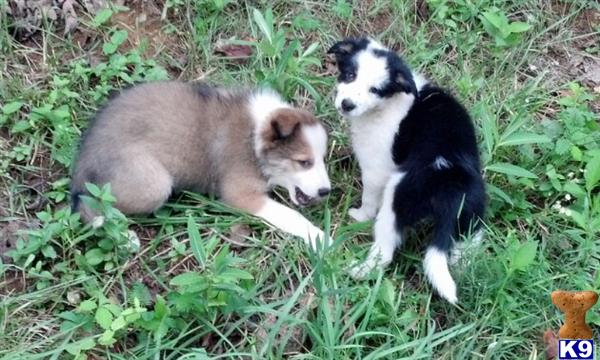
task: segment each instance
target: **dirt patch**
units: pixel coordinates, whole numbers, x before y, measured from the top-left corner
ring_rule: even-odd
[[[148,250],[151,240],[155,238],[158,232],[157,228],[138,226],[136,225],[129,228],[135,232],[140,242],[140,252],[136,257],[132,259],[127,269],[124,273],[124,277],[126,278],[126,284],[129,285],[139,282],[145,285],[148,289],[153,299],[154,299],[156,295],[161,293],[163,289],[159,283],[144,269],[139,260],[142,257],[152,256],[152,254],[147,254],[149,250]]]
[[[178,34],[165,32],[164,27],[165,23],[162,18],[163,1],[157,0],[132,0],[125,1],[124,5],[130,9],[125,12],[121,12],[114,14],[111,20],[112,24],[120,28],[127,30],[128,34],[127,42],[121,46],[120,51],[125,52],[139,47],[143,50],[141,55],[145,58],[156,58],[165,55],[169,57],[176,66],[169,66],[167,69],[173,77],[178,77],[180,73],[179,68],[185,66],[188,60],[187,49],[183,39]]]
[[[20,222],[16,221],[11,221],[13,222],[0,223],[0,258],[3,263],[11,263],[12,259],[5,254],[10,251],[16,248],[18,238],[18,234],[20,230],[25,230],[20,226]]]
[[[568,26],[569,32],[568,37],[572,40],[555,43],[552,42],[552,37],[557,36],[556,32],[548,35],[547,40],[550,44],[541,56],[536,57],[529,65],[525,71],[533,75],[541,71],[547,71],[548,80],[552,87],[560,87],[573,80],[580,83],[596,94],[600,93],[600,53],[598,49],[598,41],[599,35],[597,30],[600,25],[600,11],[593,9],[584,9],[570,21]],[[560,2],[555,2],[552,6],[552,11],[559,16],[563,17],[575,10],[574,5]],[[600,96],[596,96],[596,100],[591,102],[592,111],[600,112]]]
[[[286,337],[289,337],[285,345],[284,353],[289,356],[307,351],[309,348],[306,343],[307,339],[307,335],[302,326],[289,326],[283,323],[274,339],[274,346],[279,346],[277,345],[286,340]],[[296,307],[290,314],[297,319],[307,319],[309,314],[314,310],[317,305],[315,302],[316,296],[314,289],[309,289],[306,293],[301,296]],[[256,325],[256,329],[254,335],[261,346],[268,340],[269,333],[276,324],[278,319],[274,314],[267,314],[263,321]]]
[[[27,222],[25,220],[17,219],[10,219],[10,221],[0,222],[0,257],[4,263],[12,263],[12,259],[5,254],[11,250],[16,249],[17,241],[20,239],[27,240],[27,235],[25,231],[39,228],[40,225],[37,219]]]
[[[24,274],[20,272],[11,271],[7,271],[4,275],[3,281],[0,281],[0,296],[10,296],[10,295],[23,293],[27,288],[27,283]]]
[[[124,29],[128,31],[128,41],[121,48],[122,51],[128,51],[134,48],[138,48],[145,40],[147,45],[144,54],[151,57],[155,56],[167,46],[167,37],[162,30],[161,15],[161,11],[157,3],[153,1],[129,1],[124,4],[129,7],[129,11],[114,14],[111,20],[112,24]]]

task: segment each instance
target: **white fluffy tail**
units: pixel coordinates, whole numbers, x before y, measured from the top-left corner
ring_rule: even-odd
[[[426,252],[424,259],[424,268],[425,274],[433,287],[438,293],[442,297],[454,305],[457,302],[456,285],[449,271],[448,264],[448,257],[446,253],[434,247],[429,247]]]

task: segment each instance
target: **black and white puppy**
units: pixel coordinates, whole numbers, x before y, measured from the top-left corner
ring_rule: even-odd
[[[432,285],[442,297],[453,303],[457,302],[456,286],[448,267],[449,255],[459,237],[478,228],[485,209],[485,191],[480,169],[480,163],[473,124],[466,110],[457,100],[444,90],[427,82],[422,76],[412,73],[396,53],[369,38],[355,38],[335,43],[328,52],[335,55],[339,71],[335,104],[338,111],[351,122],[352,145],[361,169],[363,188],[361,208],[352,208],[348,214],[359,222],[376,217],[374,229],[374,242],[366,261],[352,269],[353,277],[363,277],[376,267],[384,267],[391,262],[395,248],[402,243],[401,234],[403,229],[426,219],[433,220],[434,235],[424,257],[424,271]]]

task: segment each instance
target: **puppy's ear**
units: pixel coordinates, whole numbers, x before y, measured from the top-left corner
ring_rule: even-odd
[[[337,56],[335,57],[340,57],[351,54],[354,51],[356,43],[351,39],[347,39],[342,41],[341,41],[334,44],[327,52],[329,54],[333,54]]]
[[[416,97],[418,96],[418,92],[416,88],[416,85],[413,78],[411,73],[405,70],[404,71],[400,71],[396,73],[396,78],[395,76],[394,82],[399,89],[403,92],[407,93],[412,94]]]
[[[293,136],[300,126],[300,119],[298,115],[293,113],[293,111],[289,110],[282,110],[275,113],[272,118],[270,122],[270,135],[271,141],[276,141],[285,140]]]

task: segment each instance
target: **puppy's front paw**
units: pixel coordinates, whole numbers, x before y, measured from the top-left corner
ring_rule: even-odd
[[[353,208],[349,209],[348,213],[355,221],[360,222],[367,221],[373,219],[375,216],[375,211],[370,209],[366,209],[363,207],[359,208]]]

